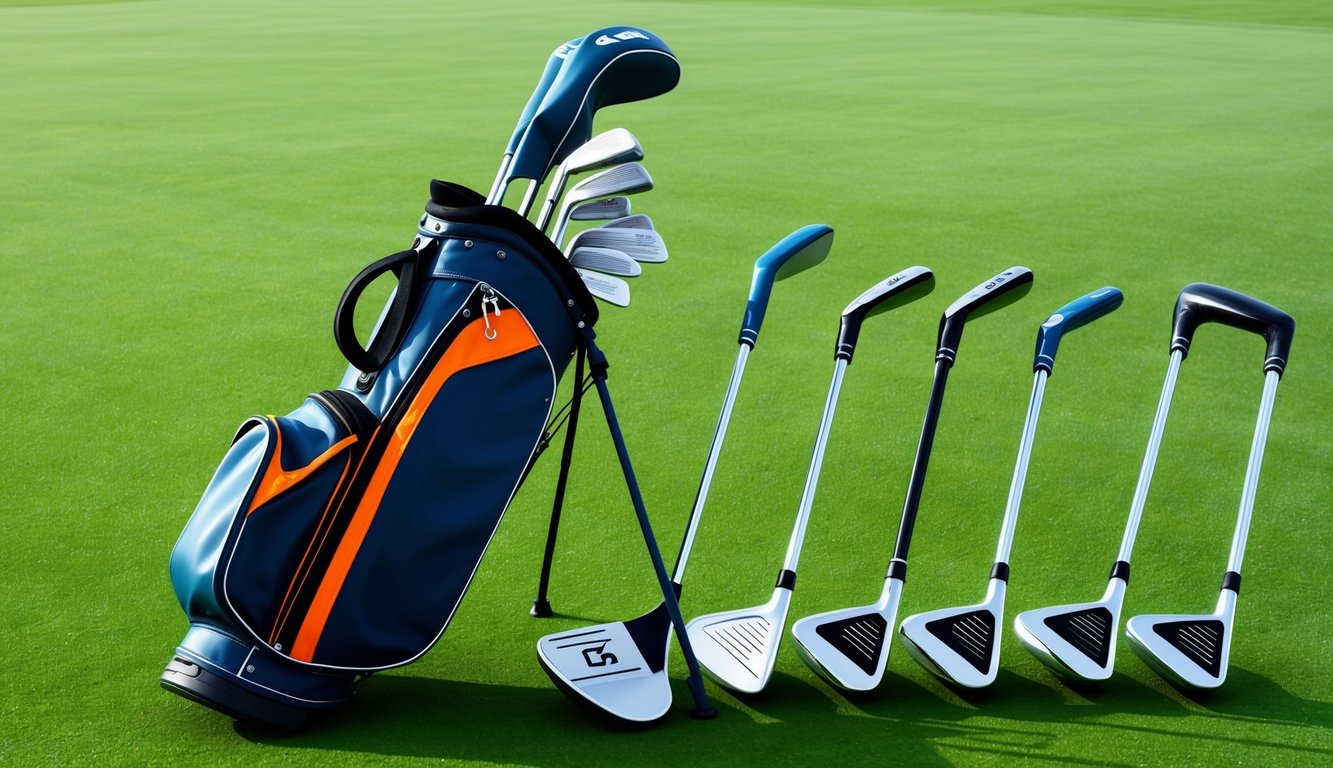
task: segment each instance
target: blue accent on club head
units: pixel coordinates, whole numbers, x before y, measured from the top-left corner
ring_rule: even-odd
[[[1063,335],[1104,316],[1118,308],[1124,299],[1120,289],[1108,286],[1096,290],[1070,302],[1051,315],[1038,329],[1034,362],[1034,371],[1043,369],[1051,373],[1060,341]]]
[[[832,245],[833,228],[822,224],[812,224],[798,229],[773,246],[756,261],[748,300],[740,334],[740,341],[753,346],[763,321],[773,285],[776,281],[788,278],[820,263],[825,259]]]

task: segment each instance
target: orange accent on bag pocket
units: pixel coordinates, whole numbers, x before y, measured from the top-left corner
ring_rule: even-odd
[[[482,319],[475,320],[463,329],[431,372],[399,421],[374,472],[306,614],[289,654],[294,659],[310,663],[334,604],[379,507],[390,480],[422,417],[446,382],[459,371],[516,355],[536,347],[540,344],[520,312],[508,307],[501,314],[489,316],[490,327],[496,335],[494,339],[486,339],[487,327]]]
[[[336,443],[305,466],[292,471],[284,470],[281,464],[282,446],[281,431],[275,428],[273,432],[275,436],[275,447],[271,458],[263,477],[257,487],[254,496],[247,512],[247,516],[266,503],[295,485],[313,473],[347,447],[357,442],[357,437],[352,435]]]

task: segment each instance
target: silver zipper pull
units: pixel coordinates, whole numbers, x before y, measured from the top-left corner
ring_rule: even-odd
[[[480,284],[480,288],[483,294],[482,303],[482,310],[485,327],[484,335],[486,339],[493,340],[497,337],[498,333],[495,327],[491,326],[489,318],[492,311],[498,319],[501,313],[498,301],[498,296],[490,286],[485,284]]]

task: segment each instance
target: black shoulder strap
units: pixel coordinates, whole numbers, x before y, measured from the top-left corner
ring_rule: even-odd
[[[428,261],[438,248],[438,242],[433,240],[420,250],[408,249],[383,258],[366,267],[351,281],[338,303],[334,320],[334,340],[345,358],[359,370],[368,373],[378,372],[397,350],[410,323],[420,296],[420,287]],[[354,321],[356,305],[363,292],[375,279],[390,271],[397,277],[398,283],[388,311],[368,348],[362,347],[355,334]]]

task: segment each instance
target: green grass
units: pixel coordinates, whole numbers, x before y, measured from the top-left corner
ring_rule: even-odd
[[[1310,2],[738,3],[423,3],[242,2],[0,7],[0,262],[10,297],[0,305],[5,534],[0,539],[0,765],[380,764],[640,765],[794,763],[1313,764],[1333,752],[1330,623],[1329,438],[1333,152],[1333,44],[1327,7]],[[238,423],[253,412],[283,413],[342,375],[328,323],[340,291],[361,266],[408,241],[431,175],[486,188],[507,135],[548,53],[557,43],[622,19],[661,33],[684,62],[681,87],[660,99],[604,111],[598,129],[624,124],[642,139],[658,189],[634,202],[660,224],[673,259],[638,280],[630,309],[606,312],[598,332],[613,363],[611,384],[663,549],[674,554],[721,399],[753,258],[797,226],[823,220],[839,233],[828,263],[778,288],[742,393],[687,580],[686,615],[762,603],[782,556],[828,379],[838,310],[865,287],[911,263],[934,267],[940,287],[928,300],[868,325],[844,387],[804,556],[792,618],[873,600],[891,544],[927,389],[938,311],[981,279],[1013,263],[1033,268],[1037,284],[1027,300],[969,329],[949,387],[901,615],[979,599],[990,563],[1030,380],[1029,356],[1036,325],[1061,303],[1107,283],[1126,292],[1121,310],[1067,339],[1049,387],[1015,544],[1009,611],[1098,596],[1116,549],[1166,363],[1171,304],[1184,283],[1205,279],[1251,293],[1293,313],[1300,327],[1280,391],[1251,535],[1228,683],[1214,695],[1183,696],[1156,677],[1122,645],[1115,679],[1097,690],[1059,684],[1006,634],[999,682],[981,694],[947,690],[897,650],[881,692],[850,700],[828,691],[785,644],[769,692],[743,699],[710,687],[722,717],[706,725],[689,720],[677,653],[677,707],[659,727],[627,734],[589,718],[552,689],[533,658],[537,636],[583,623],[631,617],[653,605],[653,584],[601,430],[591,421],[581,448],[553,597],[562,617],[542,624],[527,618],[556,461],[545,460],[517,498],[449,632],[423,662],[370,679],[349,708],[324,727],[287,738],[241,727],[157,688],[157,676],[186,628],[166,575],[167,554]],[[1225,559],[1260,386],[1261,343],[1238,332],[1205,327],[1184,368],[1135,556],[1127,613],[1209,610]]]

